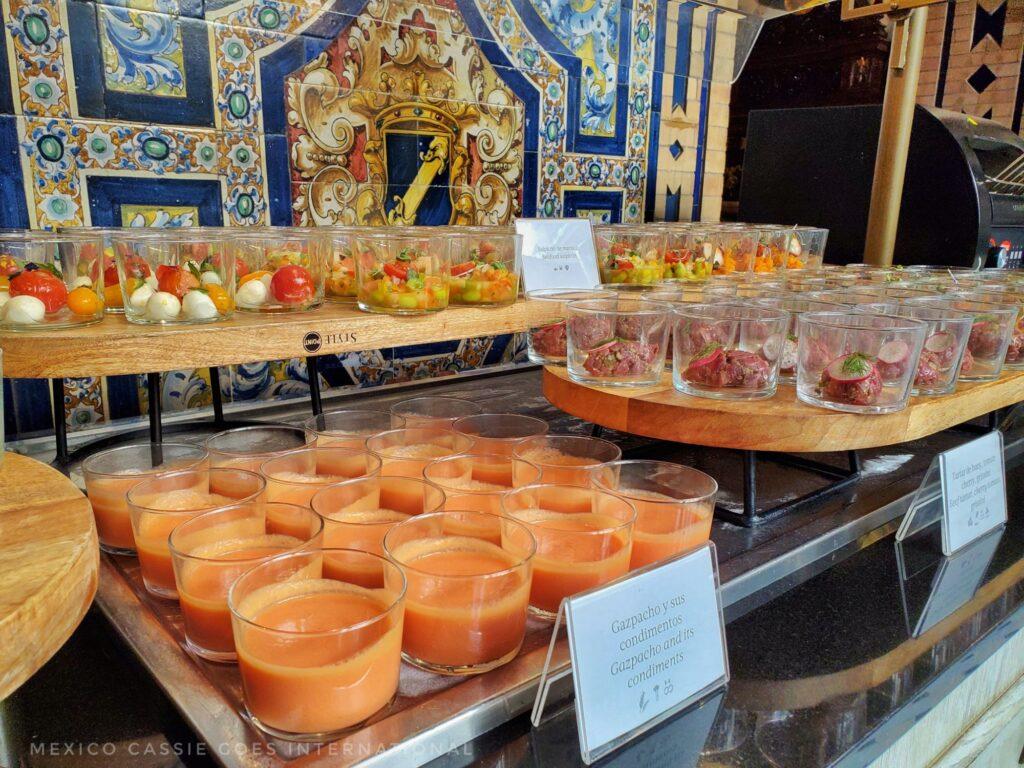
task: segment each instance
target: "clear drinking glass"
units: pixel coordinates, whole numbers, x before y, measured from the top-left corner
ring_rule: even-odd
[[[586,436],[564,435],[549,435],[529,439],[517,445],[513,453],[514,457],[526,461],[540,469],[540,479],[519,481],[515,485],[525,485],[539,482],[566,485],[589,486],[596,468],[609,462],[615,462],[621,459],[622,451],[617,445],[604,439]]]
[[[264,461],[280,454],[305,447],[315,441],[316,436],[302,427],[272,424],[231,429],[213,435],[206,440],[206,447],[209,452],[211,467],[235,467],[257,472]]]
[[[475,442],[472,438],[456,433],[451,430],[432,427],[412,427],[387,431],[367,439],[366,448],[381,457],[382,465],[381,474],[386,476],[393,475],[415,478],[422,478],[424,469],[429,462],[437,458],[467,452],[473,448]]]
[[[329,245],[327,237],[313,228],[289,227],[260,227],[254,228],[232,229],[238,260],[238,270],[236,276],[236,305],[240,311],[271,313],[307,311],[323,304]]]
[[[469,453],[456,455],[435,460],[426,465],[423,473],[425,478],[442,489],[446,495],[445,510],[471,510],[494,513],[500,513],[500,497],[514,486],[540,482],[540,469],[529,462],[516,459],[506,454]]]
[[[167,325],[205,323],[225,319],[232,315],[235,307],[235,240],[228,230],[203,228],[197,231],[181,228],[158,231],[125,229],[111,236],[124,311],[127,319],[134,323]]]
[[[663,281],[681,281],[685,283],[700,283],[708,280],[712,273],[713,252],[705,251],[700,233],[690,226],[667,225],[663,227],[665,236]]]
[[[378,555],[354,550],[311,548],[274,557],[244,573],[231,588],[228,599],[246,709],[255,723],[264,731],[279,738],[320,743],[331,741],[370,718],[389,703],[396,694],[399,678],[406,583],[400,567]]]
[[[525,633],[531,588],[531,561],[537,545],[526,526],[505,516],[480,512],[458,511],[419,515],[397,525],[386,534],[384,545],[387,555],[403,569],[408,585],[402,656],[412,664],[435,673],[454,675],[479,674],[509,662],[519,652]]]
[[[779,381],[792,384],[796,382],[797,363],[798,317],[807,312],[845,311],[845,304],[809,299],[794,295],[762,298],[754,301],[755,305],[788,312],[789,320],[779,355]]]
[[[538,484],[515,489],[504,495],[501,500],[503,513],[526,526],[534,536],[538,546],[533,561],[533,576],[530,599],[531,610],[539,616],[553,620],[563,598],[599,586],[625,574],[629,569],[633,527],[638,512],[632,502],[606,490],[549,484]]]
[[[127,492],[127,500],[144,587],[153,595],[168,599],[178,599],[168,539],[175,526],[204,512],[235,506],[242,502],[264,503],[267,482],[256,473],[234,468],[188,469],[162,474],[141,481]]]
[[[303,424],[307,434],[313,436],[313,441],[319,447],[342,447],[360,449],[365,448],[365,442],[369,437],[392,428],[394,420],[388,412],[366,409],[341,409],[320,414],[309,418]],[[404,426],[400,423],[394,426]]]
[[[311,544],[320,545],[324,524],[317,514],[305,507],[267,502],[245,502],[200,514],[181,523],[171,531],[168,544],[172,561],[187,645],[194,653],[210,661],[231,662],[236,659],[227,591],[244,572],[274,556]],[[282,532],[274,523],[280,520],[286,521],[288,532]]]
[[[59,329],[98,322],[104,317],[104,299],[102,240],[96,235],[73,235],[34,231],[9,230],[0,232],[0,330],[10,331]]]
[[[88,457],[81,465],[86,489],[95,519],[100,548],[112,554],[135,555],[135,545],[127,499],[128,492],[142,480],[164,472],[198,467],[207,460],[207,451],[199,446],[167,442],[159,444],[153,443],[134,444],[106,450]]]
[[[557,308],[560,318],[544,325],[531,327],[527,331],[527,345],[528,357],[531,362],[544,365],[565,365],[567,352],[566,316],[568,303],[575,301],[590,299],[614,299],[617,293],[609,290],[579,289],[556,289],[538,289],[526,292],[527,301],[548,303],[553,309]]]
[[[358,307],[364,311],[403,315],[427,314],[445,309],[449,303],[450,279],[450,241],[432,228],[420,227],[421,233],[403,229],[396,231],[371,230],[361,231],[355,236]]]
[[[616,224],[594,226],[594,237],[602,284],[639,288],[649,287],[661,281],[664,269],[665,233],[658,228]]]
[[[621,298],[620,299],[579,301],[569,304],[567,325],[568,345],[568,374],[573,381],[601,386],[650,386],[657,383],[662,373],[669,336],[671,304]]]
[[[120,227],[100,227],[72,226],[59,228],[60,233],[74,236],[99,237],[102,256],[103,295],[104,311],[110,313],[124,314],[124,307],[115,258],[115,251],[112,240],[113,235],[124,232]]]
[[[355,300],[357,293],[354,247],[353,238],[358,229],[353,227],[329,227],[325,231],[326,241],[327,257],[325,288],[325,298],[330,301],[350,302]]]
[[[690,395],[719,399],[761,399],[775,395],[790,316],[782,310],[737,304],[677,306],[673,311],[673,383],[676,389]]]
[[[492,413],[467,416],[456,420],[452,426],[454,432],[470,437],[474,442],[474,451],[478,453],[486,453],[511,456],[516,445],[529,438],[546,434],[549,428],[547,422],[541,419],[525,415],[505,413]]]
[[[1001,375],[1016,326],[1019,312],[1017,306],[979,301],[968,298],[947,296],[939,298],[910,299],[907,303],[911,304],[952,309],[968,313],[974,320],[960,371],[960,381],[987,381],[996,379]]]
[[[314,494],[323,487],[354,478],[380,474],[381,462],[377,456],[366,450],[331,446],[325,447],[318,446],[289,452],[267,460],[260,466],[260,473],[267,481],[267,497],[268,501],[283,502],[308,506]]]
[[[798,320],[798,355],[797,398],[804,402],[826,408],[855,413],[877,414],[898,411],[906,406],[917,369],[928,326],[919,320],[851,312],[804,313]]]
[[[704,543],[709,540],[718,484],[712,477],[696,469],[668,462],[648,460],[627,460],[612,462],[599,467],[593,473],[595,487],[616,493],[631,501],[637,509],[637,518],[633,529],[630,568],[635,569],[660,561]]]
[[[455,229],[451,234],[451,269],[450,304],[474,306],[506,306],[515,303],[519,292],[522,237],[510,229],[494,227],[464,227]]]
[[[340,547],[367,551],[383,555],[383,536],[396,524],[417,515],[439,511],[444,507],[446,497],[442,489],[426,480],[406,477],[378,475],[353,479],[320,489],[311,499],[311,506],[325,521],[325,546]]]
[[[396,402],[390,408],[392,419],[390,428],[417,427],[449,428],[457,419],[467,416],[482,413],[483,409],[479,404],[465,399],[445,396],[420,396]]]

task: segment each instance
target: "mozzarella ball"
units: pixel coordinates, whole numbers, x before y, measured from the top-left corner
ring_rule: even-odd
[[[72,290],[79,287],[85,287],[92,288],[92,281],[86,276],[78,276],[73,282],[69,290]]]
[[[181,311],[181,303],[175,295],[167,292],[157,292],[150,297],[146,304],[146,308],[145,315],[147,319],[157,321],[177,320]]]
[[[39,299],[33,296],[25,295],[11,296],[4,306],[4,320],[9,323],[16,324],[35,324],[43,321],[46,310],[45,304]]]
[[[129,302],[133,309],[141,313],[145,311],[148,301],[155,293],[154,288],[147,283],[134,290],[129,298]]]
[[[211,271],[206,271],[201,274],[200,281],[201,285],[205,286],[211,284],[222,285],[222,280],[218,273]]]
[[[181,305],[182,310],[186,318],[193,320],[204,320],[217,317],[219,313],[215,304],[209,295],[201,291],[193,290],[186,294]]]
[[[241,306],[256,307],[263,305],[267,300],[269,293],[268,286],[261,280],[249,280],[238,288],[236,292],[236,303]]]

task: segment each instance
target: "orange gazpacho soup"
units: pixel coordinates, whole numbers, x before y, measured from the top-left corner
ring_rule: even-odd
[[[385,706],[397,690],[403,627],[401,606],[391,608],[394,598],[383,590],[369,589],[328,579],[299,579],[268,585],[253,592],[238,605],[238,613],[250,618],[251,624],[234,617],[235,642],[246,702],[251,714],[265,727],[292,734],[320,734],[355,726]]]
[[[456,671],[503,663],[518,652],[524,638],[531,583],[529,564],[497,544],[466,535],[412,540],[401,545],[391,554],[403,567],[408,582],[403,650],[410,659],[439,671]]]
[[[573,455],[549,446],[529,447],[519,453],[519,457],[540,467],[542,472],[541,479],[544,483],[588,486],[590,481],[590,469],[601,463],[593,458]]]
[[[171,597],[176,594],[174,574],[168,542],[171,531],[179,524],[207,510],[236,503],[237,499],[215,493],[204,492],[194,488],[183,488],[136,499],[135,504],[155,512],[142,511],[138,513],[134,532],[141,572],[147,585]]]
[[[432,443],[416,443],[407,445],[393,447],[388,449],[386,454],[381,455],[382,465],[381,474],[387,476],[397,476],[415,478],[421,478],[425,467],[431,460],[451,455],[453,449],[443,445]]]
[[[526,525],[535,536],[537,547],[533,562],[533,572],[530,606],[548,614],[556,614],[562,599],[615,579],[628,571],[630,560],[630,526],[615,516],[598,512],[566,513],[537,508],[512,511],[510,516]]]
[[[305,535],[301,538],[278,534],[268,534],[236,538],[211,543],[189,550],[188,555],[193,559],[178,564],[177,584],[182,615],[188,640],[203,650],[218,653],[232,653],[234,649],[230,611],[227,602],[228,591],[236,579],[260,559],[283,553],[301,545],[309,534],[307,522]]]
[[[665,559],[706,542],[710,535],[713,513],[713,502],[701,501],[693,502],[679,501],[658,492],[624,488],[618,492],[632,500],[637,509],[637,519],[634,526],[632,552],[630,568],[635,569]]]
[[[106,545],[119,549],[129,550],[136,549],[126,497],[129,490],[147,477],[128,470],[115,473],[124,477],[101,477],[87,480],[87,493],[93,512],[99,540]]]

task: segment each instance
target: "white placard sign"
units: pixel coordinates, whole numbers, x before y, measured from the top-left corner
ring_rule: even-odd
[[[600,588],[564,600],[558,616],[563,616],[567,627],[581,754],[588,765],[725,684],[728,680],[728,664],[714,544],[710,544],[632,574]],[[546,691],[543,678],[533,718],[539,723]],[[552,643],[559,633],[557,621]]]
[[[1007,515],[1005,468],[1002,432],[994,431],[975,440],[942,453],[938,456],[943,498],[943,515],[942,538],[943,553],[948,556],[985,534],[1006,523]]]
[[[592,226],[589,219],[517,219],[515,223],[516,231],[523,237],[522,254],[522,271],[525,290],[548,288],[594,288],[600,286],[600,274],[598,268]]]

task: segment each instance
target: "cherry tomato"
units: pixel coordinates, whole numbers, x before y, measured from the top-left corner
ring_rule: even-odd
[[[71,291],[67,298],[67,304],[70,310],[75,314],[81,316],[93,316],[102,309],[102,304],[98,295],[90,288],[81,286]]]
[[[123,297],[119,285],[115,282],[113,285],[107,284],[104,290],[104,304],[109,307],[114,307],[119,308],[123,307]]]
[[[10,279],[10,296],[25,295],[33,296],[44,302],[46,313],[55,313],[67,304],[68,296],[67,288],[63,281],[50,272],[42,269],[24,270]]]
[[[275,272],[271,281],[270,290],[275,299],[284,304],[299,304],[312,298],[315,292],[312,276],[306,268],[296,265],[287,265],[280,268]]]
[[[161,265],[157,267],[158,291],[172,293],[179,299],[183,298],[188,291],[200,286],[199,280],[185,268],[178,266]]]
[[[610,252],[613,255],[622,255],[626,253],[627,247],[625,243],[617,242],[611,245]]]
[[[635,267],[630,261],[626,260],[617,260],[615,263],[614,268],[621,270],[631,270]]]
[[[247,274],[239,276],[238,283],[239,287],[252,280],[258,280],[265,276],[270,276],[271,272],[267,270],[259,270],[252,272],[248,272]]]
[[[408,267],[390,263],[385,263],[382,270],[388,275],[398,280],[406,281],[408,274]]]
[[[472,262],[466,262],[461,264],[453,266],[451,269],[451,277],[458,277],[473,271],[476,265]]]
[[[133,278],[143,279],[151,275],[151,270],[148,264],[143,258],[135,256],[129,256],[124,259],[126,277]],[[116,264],[112,260],[108,260],[104,272],[104,281],[105,285],[118,285],[118,275]]]
[[[232,301],[227,291],[222,286],[214,284],[208,284],[205,289],[219,312],[224,313],[229,312],[232,308]]]
[[[235,276],[237,280],[249,274],[249,269],[244,260],[240,257],[235,256]]]

